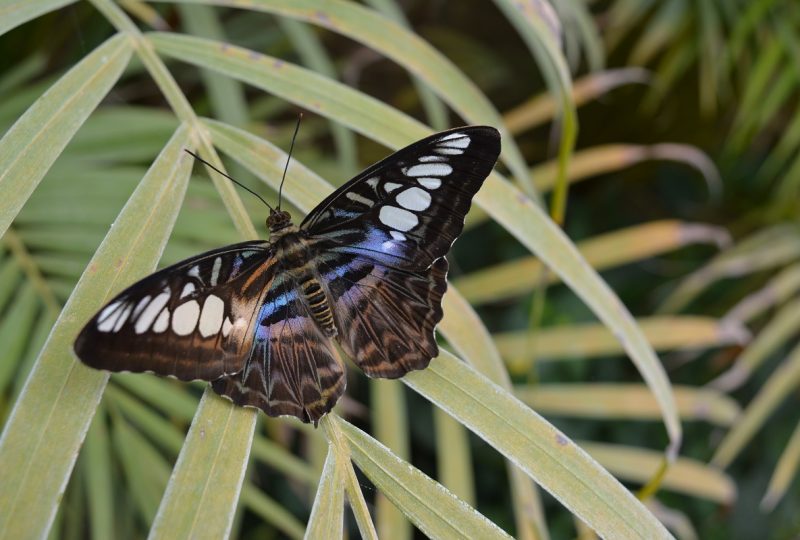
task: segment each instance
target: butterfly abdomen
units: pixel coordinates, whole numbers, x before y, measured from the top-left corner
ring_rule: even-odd
[[[316,321],[328,337],[333,337],[337,335],[337,330],[334,321],[332,312],[327,298],[317,278],[309,275],[301,283],[301,288],[309,307],[311,313]]]
[[[303,235],[298,233],[294,229],[282,235],[276,243],[278,247],[278,254],[285,269],[291,274],[299,288],[313,318],[323,332],[328,337],[333,337],[337,335],[337,330],[329,302],[318,278],[313,270],[312,260],[314,259],[316,252]]]

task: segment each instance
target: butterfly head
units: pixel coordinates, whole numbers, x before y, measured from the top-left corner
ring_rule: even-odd
[[[292,225],[290,213],[284,210],[280,210],[270,209],[270,213],[266,223],[271,234],[275,234]]]

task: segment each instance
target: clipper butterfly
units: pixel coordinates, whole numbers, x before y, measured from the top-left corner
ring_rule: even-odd
[[[492,127],[462,127],[433,135],[402,149],[362,172],[322,201],[297,227],[286,210],[271,209],[267,222],[270,240],[244,242],[204,253],[154,273],[127,288],[108,303],[84,327],[73,346],[78,357],[88,366],[113,371],[151,372],[180,379],[210,381],[214,390],[238,405],[258,407],[271,416],[290,415],[314,424],[333,407],[345,389],[345,365],[333,341],[370,377],[397,378],[412,370],[424,369],[439,352],[433,331],[442,317],[441,299],[446,290],[447,252],[460,233],[472,199],[495,164],[500,152],[500,134]]]

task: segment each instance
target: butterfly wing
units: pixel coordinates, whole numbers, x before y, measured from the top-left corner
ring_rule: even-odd
[[[447,287],[446,279],[448,264],[445,257],[438,258],[428,269],[416,272],[393,269],[362,258],[354,257],[338,271],[329,271],[328,289],[334,304],[334,314],[339,333],[338,339],[342,348],[369,377],[397,378],[412,370],[424,369],[438,353],[434,330],[443,317],[441,302]]]
[[[343,349],[370,377],[399,378],[410,370],[423,369],[438,352],[434,331],[442,316],[441,299],[446,290],[447,261],[444,257],[461,231],[473,197],[495,164],[500,152],[500,137],[494,128],[477,126],[455,129],[431,136],[401,150],[363,172],[332,194],[309,215],[301,226],[320,245],[317,266],[333,302],[339,342]]]
[[[238,405],[258,407],[272,416],[293,415],[306,422],[315,422],[331,409],[345,390],[344,365],[330,339],[324,335],[314,320],[298,286],[287,274],[279,274],[271,286],[258,313],[254,342],[242,372],[215,380],[212,385],[216,392],[230,398]]]
[[[500,134],[492,127],[475,126],[454,129],[430,136],[399,151],[361,173],[328,197],[309,214],[300,226],[310,235],[325,237],[330,243],[324,247],[328,251],[357,255],[392,268],[418,271],[426,269],[437,259],[445,255],[461,231],[473,197],[497,161],[500,150]]]
[[[124,290],[98,312],[84,327],[74,344],[75,353],[86,364],[95,368],[113,371],[152,372],[185,380],[210,380],[243,370],[243,359],[252,342],[251,332],[261,290],[273,279],[274,261],[267,243],[256,241],[242,243],[211,251],[156,272]]]

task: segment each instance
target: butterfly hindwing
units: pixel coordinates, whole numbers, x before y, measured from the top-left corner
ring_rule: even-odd
[[[461,230],[472,199],[495,164],[500,150],[499,133],[494,128],[478,126],[454,129],[433,135],[399,151],[364,171],[332,194],[313,210],[300,226],[311,235],[329,239],[329,251],[365,256],[390,267],[417,270],[428,268],[433,261],[445,255]]]
[[[354,257],[337,271],[328,270],[328,285],[338,326],[341,330],[338,339],[342,348],[369,377],[397,378],[412,370],[424,369],[438,352],[434,331],[443,316],[441,301],[447,287],[446,278],[448,263],[444,257],[439,258],[426,270],[415,272],[389,268],[374,261]]]
[[[293,415],[307,422],[314,422],[331,409],[345,389],[344,365],[329,338],[325,336],[315,322],[296,283],[285,273],[279,273],[262,303],[258,314],[252,349],[245,361],[243,372],[214,381],[212,386],[216,392],[232,399],[235,404],[261,408],[271,416]]]

